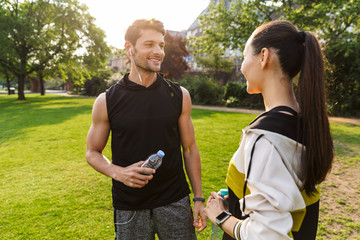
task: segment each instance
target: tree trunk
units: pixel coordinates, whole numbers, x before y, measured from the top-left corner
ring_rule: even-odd
[[[26,100],[24,93],[25,77],[25,75],[19,75],[18,78],[18,100],[22,101],[25,100]]]
[[[6,77],[7,84],[8,94],[9,95],[11,95],[10,86],[10,79],[7,75]]]
[[[43,76],[41,69],[38,73],[38,77],[40,82],[40,88],[41,96],[44,96],[45,94],[44,82],[43,77]]]
[[[22,48],[21,50],[20,59],[20,70],[18,76],[18,99],[19,101],[23,101],[26,100],[24,92],[25,84],[25,79],[27,75],[27,70],[26,66],[27,62],[27,53],[26,49]]]

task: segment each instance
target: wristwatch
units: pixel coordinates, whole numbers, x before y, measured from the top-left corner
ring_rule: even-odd
[[[223,223],[224,222],[231,216],[232,216],[232,214],[226,211],[224,211],[216,217],[216,224],[221,228],[222,228],[221,226]]]

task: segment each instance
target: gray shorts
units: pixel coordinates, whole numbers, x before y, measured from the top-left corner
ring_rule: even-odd
[[[114,210],[114,218],[115,232],[116,236],[115,240],[155,240],[155,233],[160,240],[173,240],[177,239],[192,240],[196,239],[195,230],[193,226],[193,215],[190,204],[189,196],[188,196],[180,200],[169,205],[152,209],[132,211],[122,210]]]

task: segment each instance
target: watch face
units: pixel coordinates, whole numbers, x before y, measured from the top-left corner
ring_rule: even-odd
[[[222,223],[228,219],[231,215],[231,213],[224,211],[216,217],[215,221],[217,225],[221,228]]]
[[[220,221],[221,223],[222,221],[222,220],[226,218],[229,214],[226,212],[224,211],[215,218]]]

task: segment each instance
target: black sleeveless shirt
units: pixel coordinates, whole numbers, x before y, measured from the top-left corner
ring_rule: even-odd
[[[151,154],[155,153],[159,150],[163,150],[165,153],[162,164],[156,171],[152,180],[143,188],[131,188],[116,180],[112,180],[113,184],[112,188],[113,204],[114,208],[120,210],[129,210],[150,209],[166,205],[179,200],[190,193],[183,168],[182,156],[180,146],[180,137],[178,121],[182,111],[182,102],[183,98],[182,91],[179,85],[164,79],[162,75],[158,74],[156,81],[147,88],[133,82],[128,79],[128,73],[118,83],[111,87],[106,92],[106,102],[112,137],[111,144],[113,164],[124,167],[145,159]]]

